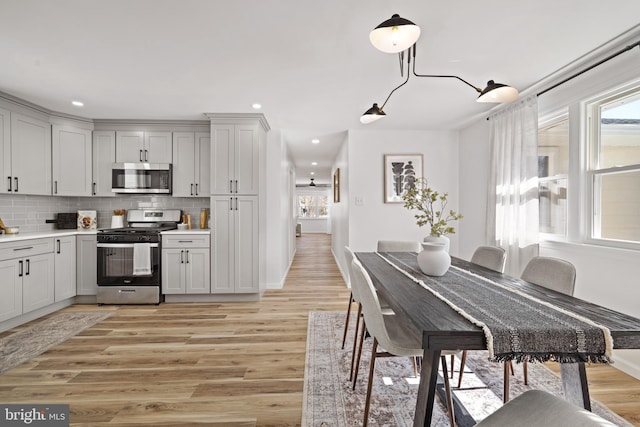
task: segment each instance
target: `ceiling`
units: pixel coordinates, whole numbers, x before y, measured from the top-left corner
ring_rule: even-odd
[[[397,55],[380,53],[368,42],[368,32],[395,12],[419,25],[422,31],[417,50],[416,72],[424,74],[455,74],[482,88],[490,78],[524,90],[557,70],[639,24],[640,4],[637,0],[619,0],[613,4],[597,0],[547,0],[529,1],[497,0],[402,1],[340,0],[307,1],[293,0],[55,0],[0,0],[0,90],[55,111],[96,119],[205,119],[202,113],[255,112],[251,104],[258,102],[272,128],[281,130],[295,160],[298,181],[307,183],[313,169],[318,183],[331,182],[329,169],[348,129],[456,129],[464,121],[487,112],[493,105],[475,103],[476,92],[454,79],[412,79],[394,94],[385,108],[387,118],[366,126],[359,123],[359,116],[375,102],[382,103],[392,88],[401,83]],[[83,100],[85,107],[72,107],[71,100]],[[320,144],[310,144],[313,138],[320,138]]]

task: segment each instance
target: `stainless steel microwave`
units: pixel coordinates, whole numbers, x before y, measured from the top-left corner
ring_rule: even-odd
[[[141,163],[114,163],[112,169],[112,192],[117,193],[142,193],[171,194],[172,190],[172,164],[163,164]]]

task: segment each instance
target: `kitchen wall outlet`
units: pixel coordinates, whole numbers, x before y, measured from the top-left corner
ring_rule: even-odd
[[[355,206],[361,207],[364,206],[364,201],[362,196],[356,196],[355,199]]]

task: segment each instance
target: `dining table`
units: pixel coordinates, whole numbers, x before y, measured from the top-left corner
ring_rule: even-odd
[[[487,330],[470,316],[437,291],[438,287],[455,282],[457,296],[473,302],[473,308],[495,318],[513,296],[527,298],[552,310],[584,320],[605,331],[610,349],[640,349],[640,319],[504,274],[496,272],[453,256],[451,268],[441,277],[423,275],[418,266],[415,253],[396,253],[356,252],[355,256],[368,273],[378,293],[389,305],[397,316],[401,316],[422,334],[423,358],[413,426],[431,426],[441,350],[493,350],[493,345],[487,334]],[[560,370],[565,399],[590,411],[590,400],[584,359],[580,361],[580,356],[569,355],[560,359]],[[534,303],[518,306],[518,315],[525,319],[536,319],[538,315]],[[493,293],[490,300],[485,301],[477,296],[479,281]],[[536,341],[536,320],[531,320],[529,326]],[[503,355],[502,361],[510,358]],[[607,356],[600,356],[606,362]]]

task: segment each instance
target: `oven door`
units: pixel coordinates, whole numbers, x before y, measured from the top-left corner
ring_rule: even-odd
[[[152,243],[148,244],[150,253],[150,270],[147,272],[140,269],[140,265],[135,265],[134,260],[134,245],[142,245],[139,243],[97,243],[97,278],[98,286],[113,286],[126,285],[149,286],[160,286],[161,282],[160,271],[160,248],[158,243]],[[134,275],[134,266],[138,268]]]

